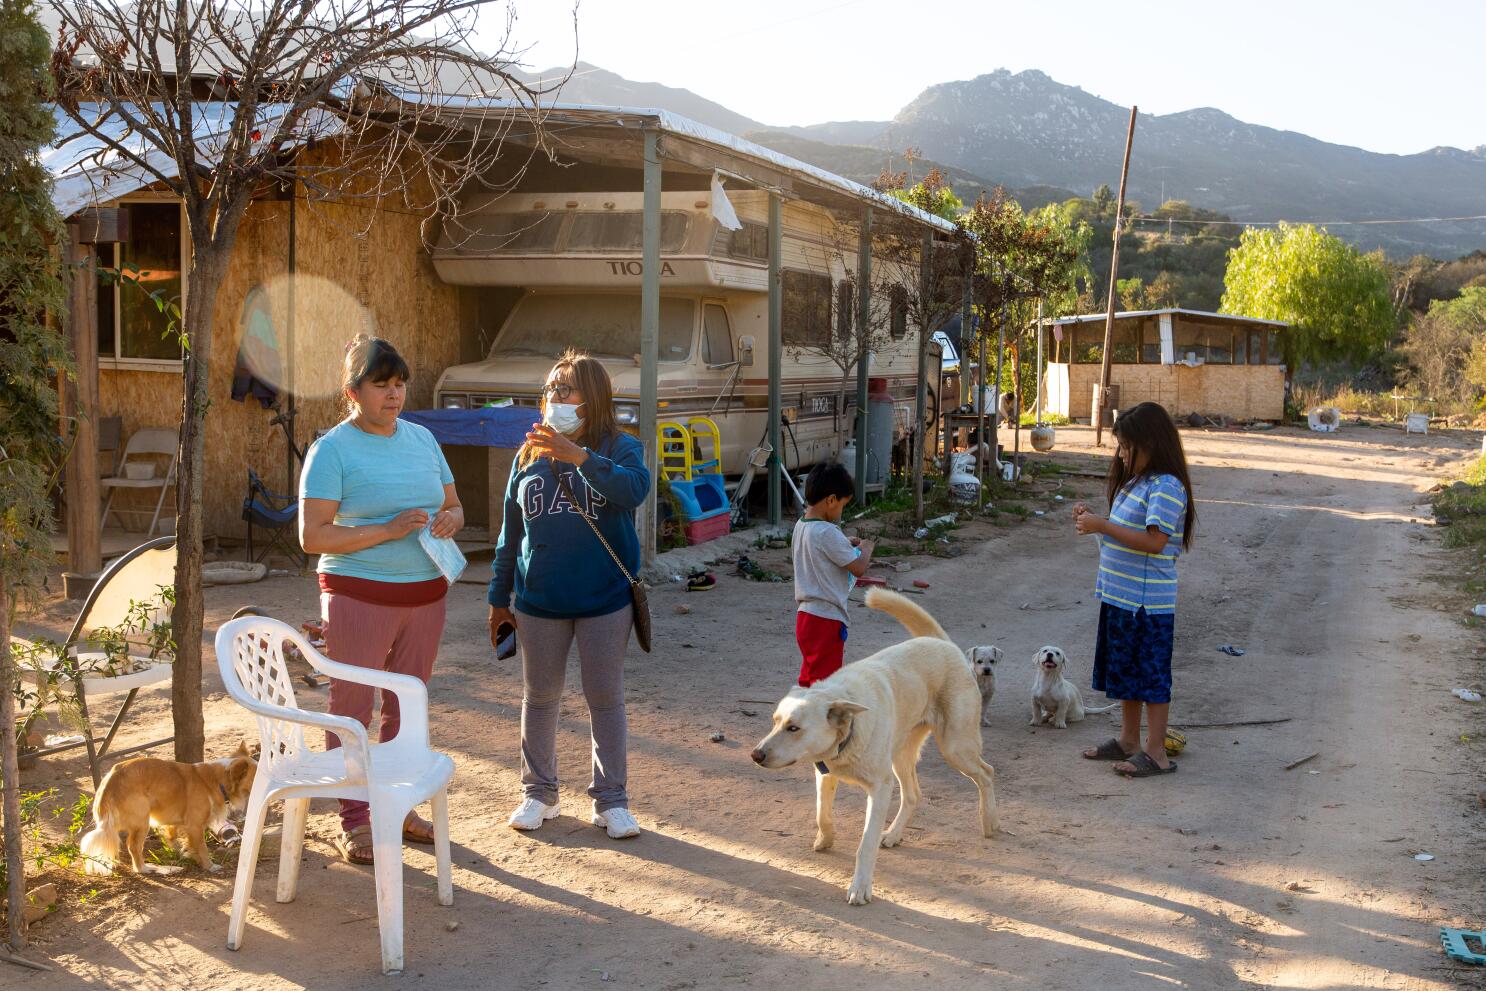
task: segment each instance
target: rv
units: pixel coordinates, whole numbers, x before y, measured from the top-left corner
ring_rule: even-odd
[[[519,289],[519,296],[494,331],[485,360],[447,368],[437,384],[436,402],[442,408],[477,408],[492,404],[538,405],[540,388],[555,358],[569,347],[584,350],[603,360],[613,380],[617,418],[632,429],[639,421],[642,194],[630,192],[510,194],[467,207],[443,232],[432,257],[441,280],[454,285]],[[716,220],[709,192],[663,192],[661,206],[658,423],[707,416],[719,427],[723,474],[737,477],[765,436],[768,405],[768,279],[767,194],[750,190],[726,194],[743,226],[732,231]],[[843,395],[843,371],[828,353],[831,340],[848,339],[857,308],[852,280],[858,235],[819,206],[789,201],[783,207],[782,256],[783,282],[782,455],[791,471],[838,457],[855,415],[855,369]],[[894,445],[909,436],[915,405],[917,331],[908,326],[905,295],[895,292],[877,308],[883,313],[885,344],[869,357],[875,390],[890,392],[895,404]],[[937,419],[938,391],[930,385],[927,422]],[[937,384],[938,347],[932,347],[930,384]]]

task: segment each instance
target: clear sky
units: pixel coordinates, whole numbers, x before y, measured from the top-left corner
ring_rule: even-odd
[[[628,78],[683,87],[764,123],[786,125],[850,119],[888,120],[930,84],[972,77],[998,69],[1040,69],[1059,81],[1124,105],[1159,114],[1212,105],[1242,120],[1381,152],[1412,153],[1442,144],[1471,149],[1486,141],[1486,0],[1127,0],[1122,4],[1084,0],[942,0],[919,3],[887,0],[585,0],[578,7],[577,57]],[[570,0],[515,0],[516,36],[531,69],[571,63],[575,45]],[[482,28],[488,44],[502,33],[501,4],[491,3]]]

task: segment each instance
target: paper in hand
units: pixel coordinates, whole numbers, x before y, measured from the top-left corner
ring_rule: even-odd
[[[466,567],[466,559],[452,538],[442,538],[433,536],[429,527],[425,527],[419,530],[419,543],[451,586],[459,579]]]

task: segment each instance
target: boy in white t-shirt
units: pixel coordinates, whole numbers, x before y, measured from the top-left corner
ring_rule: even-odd
[[[804,486],[808,510],[793,529],[792,552],[797,609],[796,638],[803,658],[798,683],[805,688],[842,668],[848,629],[847,597],[857,577],[864,576],[870,564],[874,542],[847,537],[840,528],[841,515],[854,494],[853,480],[842,464],[819,464],[809,472]]]

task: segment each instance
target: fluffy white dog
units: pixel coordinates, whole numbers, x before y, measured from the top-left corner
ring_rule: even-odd
[[[980,725],[991,726],[988,709],[995,691],[995,667],[1004,657],[1001,647],[991,645],[980,645],[971,648],[966,654],[982,699]]]
[[[767,768],[784,768],[803,760],[817,764],[817,833],[813,849],[827,851],[835,841],[832,808],[839,780],[861,786],[867,793],[866,821],[848,891],[848,904],[859,905],[870,902],[877,849],[897,845],[922,798],[915,767],[923,744],[932,732],[946,762],[974,781],[979,791],[982,835],[989,837],[998,832],[993,769],[982,758],[973,678],[964,654],[952,644],[938,623],[921,608],[900,595],[874,588],[867,592],[866,604],[894,616],[915,637],[845,667],[809,688],[793,688],[775,709],[772,730],[750,754],[755,763]],[[902,799],[892,825],[883,831],[895,776]]]
[[[1079,690],[1065,675],[1067,660],[1065,653],[1060,647],[1049,645],[1040,649],[1034,657],[1037,667],[1037,674],[1032,688],[1030,725],[1036,726],[1049,721],[1057,728],[1064,729],[1069,721],[1081,721],[1088,712],[1098,713],[1112,710],[1117,703],[1095,708],[1086,707]]]

